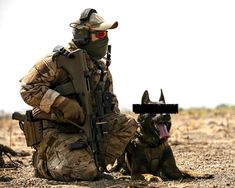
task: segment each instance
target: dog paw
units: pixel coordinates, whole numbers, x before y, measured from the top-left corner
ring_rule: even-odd
[[[126,176],[128,175],[124,176],[120,176],[114,179],[119,180],[131,180],[131,176]]]
[[[213,174],[203,174],[202,173],[201,178],[207,179],[211,179],[215,177],[214,176]]]
[[[149,182],[162,182],[163,181],[159,176],[155,176],[151,174],[141,174],[143,175],[145,180]]]

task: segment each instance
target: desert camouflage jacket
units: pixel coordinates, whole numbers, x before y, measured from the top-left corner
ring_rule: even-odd
[[[53,53],[49,53],[44,57],[37,62],[31,69],[26,76],[25,76],[20,80],[21,86],[20,93],[23,99],[26,103],[34,108],[34,110],[43,112],[50,113],[52,106],[56,98],[60,95],[57,91],[53,90],[56,86],[60,85],[69,81],[69,78],[65,71],[57,66],[57,63],[52,60]],[[87,65],[90,71],[92,76],[91,76],[93,84],[97,84],[100,80],[100,74],[98,74],[98,66],[106,69],[105,63],[101,60],[95,63],[91,59],[88,55],[86,55]],[[113,85],[112,76],[109,70],[108,70],[104,77],[105,85],[105,91],[109,91],[109,92],[113,93]],[[118,106],[118,102],[115,94],[113,100],[114,107],[114,111],[119,112]],[[70,42],[68,48],[65,48],[69,51],[73,51],[77,48],[73,42]]]

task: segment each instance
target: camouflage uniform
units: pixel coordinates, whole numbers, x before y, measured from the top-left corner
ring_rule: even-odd
[[[95,178],[97,174],[97,170],[90,147],[70,151],[68,147],[71,144],[79,140],[86,140],[85,134],[73,128],[68,132],[71,126],[70,124],[61,124],[48,120],[47,124],[43,124],[43,138],[40,144],[35,146],[36,151],[35,156],[34,166],[42,177],[68,181],[71,180],[91,180]],[[30,71],[21,81],[21,96],[26,103],[34,107],[33,113],[36,118],[49,119],[43,117],[50,117],[51,107],[56,99],[60,94],[53,89],[55,87],[68,81],[68,76],[66,72],[57,66],[57,63],[52,60],[53,53],[50,53],[36,63]],[[104,135],[103,141],[100,144],[101,152],[104,157],[105,164],[112,164],[123,152],[127,144],[134,134],[137,128],[137,122],[129,115],[121,114],[118,108],[118,102],[116,97],[114,97],[113,101],[115,105],[113,112],[105,115],[104,120],[108,122],[108,134]],[[101,61],[94,62],[88,55],[86,55],[87,65],[92,75],[92,81],[95,86],[100,80],[100,76],[98,73],[98,66],[106,68],[105,62]],[[113,86],[112,77],[109,71],[108,71],[104,78],[105,82],[105,90],[108,91],[113,92]],[[67,49],[70,52],[78,48],[76,46],[72,41]],[[65,128],[63,132],[60,126]]]

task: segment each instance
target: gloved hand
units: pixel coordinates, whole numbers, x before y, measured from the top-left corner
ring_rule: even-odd
[[[66,97],[60,96],[58,96],[55,101],[53,105],[52,106],[54,107],[62,113],[64,119],[70,120],[74,120],[79,123],[83,123],[85,119],[85,117],[84,112],[82,108],[76,100],[70,99]]]

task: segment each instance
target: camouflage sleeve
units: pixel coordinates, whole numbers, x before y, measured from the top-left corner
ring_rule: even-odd
[[[113,81],[111,72],[108,70],[107,74],[107,78],[105,84],[105,90],[112,93],[114,97],[113,96],[114,111],[115,112],[120,113],[120,109],[119,109],[117,96],[114,94],[113,87]]]
[[[20,93],[24,101],[31,106],[36,107],[40,109],[45,112],[49,113],[51,105],[53,104],[55,100],[59,95],[59,93],[49,88],[55,79],[56,76],[57,66],[52,60],[52,54],[50,54],[45,57],[39,60],[31,69],[27,75],[23,77],[20,81],[21,82],[21,86]]]

